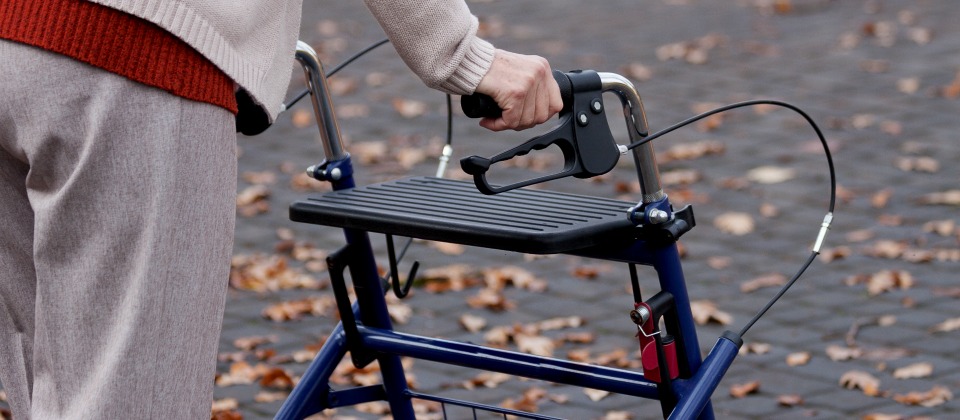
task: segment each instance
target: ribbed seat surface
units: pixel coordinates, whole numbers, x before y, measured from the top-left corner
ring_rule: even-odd
[[[310,196],[291,205],[290,218],[294,221],[426,239],[521,252],[542,254],[564,252],[596,245],[610,240],[631,236],[634,225],[627,219],[626,210],[633,204],[623,201],[540,190],[515,190],[492,196],[480,194],[471,182],[425,177],[388,182]]]

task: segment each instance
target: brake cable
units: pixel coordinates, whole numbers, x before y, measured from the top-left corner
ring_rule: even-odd
[[[811,253],[801,267],[788,282],[784,284],[775,296],[768,301],[760,311],[752,317],[738,333],[741,338],[786,292],[810,266],[819,253],[827,232],[832,222],[836,199],[836,175],[833,161],[829,146],[820,128],[808,114],[796,106],[782,101],[763,99],[759,100],[752,100],[725,105],[689,118],[656,132],[640,140],[633,142],[625,147],[629,150],[652,141],[675,130],[700,120],[719,113],[742,107],[762,105],[773,105],[789,109],[801,115],[815,131],[822,146],[827,160],[830,176],[830,198],[827,212],[822,223]]]

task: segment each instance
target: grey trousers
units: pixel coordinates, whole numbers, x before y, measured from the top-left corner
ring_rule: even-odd
[[[103,419],[144,418],[209,419],[219,333],[225,300],[234,226],[236,181],[236,140],[233,115],[219,107],[185,100],[70,59],[21,44],[0,40],[0,378],[16,419]]]

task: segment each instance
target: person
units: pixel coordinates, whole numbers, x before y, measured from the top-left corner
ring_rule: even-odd
[[[0,378],[15,419],[204,418],[209,417],[217,348],[224,307],[235,216],[237,130],[256,134],[276,119],[287,86],[300,18],[301,0],[41,0],[5,0],[0,3],[0,279]],[[505,110],[500,118],[481,121],[490,130],[523,129],[545,121],[563,106],[546,60],[499,50],[476,35],[478,23],[462,0],[364,0],[404,60],[427,85],[452,94],[487,93]]]

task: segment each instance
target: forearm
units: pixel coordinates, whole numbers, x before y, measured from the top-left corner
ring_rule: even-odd
[[[478,21],[470,12],[463,0],[365,0],[366,4],[385,31],[403,60],[428,86],[454,94],[468,94],[473,92],[489,69],[493,60],[494,50],[492,45],[476,36]]]

